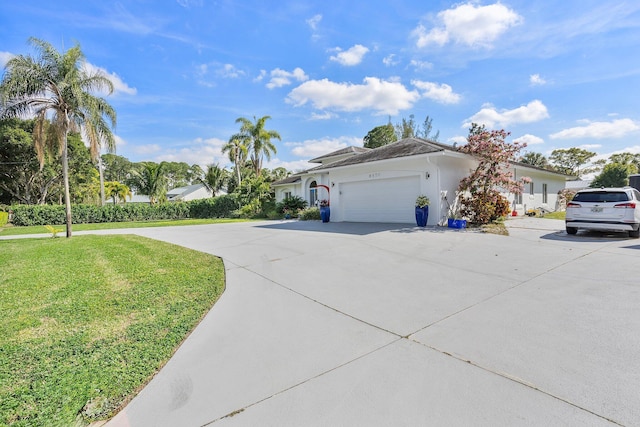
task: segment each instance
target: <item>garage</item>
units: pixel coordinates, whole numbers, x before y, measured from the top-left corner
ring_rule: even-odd
[[[351,222],[374,222],[407,223],[415,222],[415,214],[414,209],[416,197],[420,194],[420,175],[402,177],[342,183],[340,189],[340,204],[343,210],[343,220]]]

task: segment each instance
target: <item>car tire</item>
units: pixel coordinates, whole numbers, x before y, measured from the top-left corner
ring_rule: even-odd
[[[631,231],[629,231],[629,237],[632,238],[640,238],[640,227],[639,229]]]
[[[574,227],[566,227],[566,230],[567,234],[571,235],[575,235],[577,233],[578,229]]]

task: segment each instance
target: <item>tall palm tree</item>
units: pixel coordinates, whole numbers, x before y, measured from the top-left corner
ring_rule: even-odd
[[[234,134],[222,148],[222,153],[229,152],[229,160],[234,164],[234,168],[236,173],[238,186],[241,184],[241,170],[242,166],[245,162],[248,151],[248,138],[239,134]]]
[[[166,177],[164,173],[165,163],[143,162],[141,171],[135,171],[134,175],[131,179],[140,194],[147,195],[152,205],[163,199],[166,194]]]
[[[204,178],[199,180],[210,192],[211,190],[213,196],[223,188],[226,183],[227,179],[227,172],[224,168],[220,168],[218,164],[212,164],[207,167],[207,171],[204,176]]]
[[[236,123],[241,123],[240,131],[237,135],[249,144],[250,158],[257,176],[262,168],[263,157],[266,157],[268,161],[273,153],[274,154],[278,151],[270,139],[276,139],[281,140],[281,137],[277,131],[265,129],[265,122],[272,117],[264,116],[258,119],[254,115],[254,121],[241,117],[236,119]]]
[[[67,139],[69,132],[81,132],[89,145],[92,158],[96,159],[103,144],[110,150],[115,149],[115,139],[111,130],[116,125],[116,112],[104,99],[92,94],[97,91],[113,92],[113,83],[101,72],[89,73],[83,66],[85,58],[78,44],[61,54],[48,42],[35,38],[30,38],[29,42],[36,50],[37,56],[20,55],[8,60],[0,87],[0,117],[26,117],[35,116],[34,142],[38,158],[42,167],[45,159],[45,153],[57,149],[61,157],[64,187],[66,222],[66,236],[71,238],[71,207],[69,185],[68,146]],[[52,126],[46,126],[50,119]]]

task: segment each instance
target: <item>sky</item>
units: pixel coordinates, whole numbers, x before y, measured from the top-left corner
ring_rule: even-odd
[[[132,161],[183,161],[190,164],[232,166],[221,148],[239,128],[236,119],[270,116],[265,128],[279,132],[282,141],[274,140],[278,152],[264,165],[298,171],[311,167],[307,160],[351,145],[363,146],[363,137],[376,126],[397,123],[413,114],[419,124],[429,115],[442,143],[464,143],[471,122],[511,132],[510,140],[528,143],[526,150],[548,155],[555,149],[580,147],[597,153],[600,159],[621,151],[640,153],[640,1],[554,0],[472,1],[468,2],[395,0],[391,1],[227,0],[50,1],[0,1],[0,67],[14,55],[35,53],[28,43],[30,36],[45,40],[61,51],[80,44],[89,69],[99,69],[112,79],[116,91],[106,99],[117,111],[116,152]]]

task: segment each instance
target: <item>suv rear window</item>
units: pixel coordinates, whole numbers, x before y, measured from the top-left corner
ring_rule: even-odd
[[[581,192],[577,193],[573,199],[573,201],[582,202],[593,202],[597,203],[616,202],[621,202],[628,201],[629,197],[626,192],[598,191],[600,192]]]

